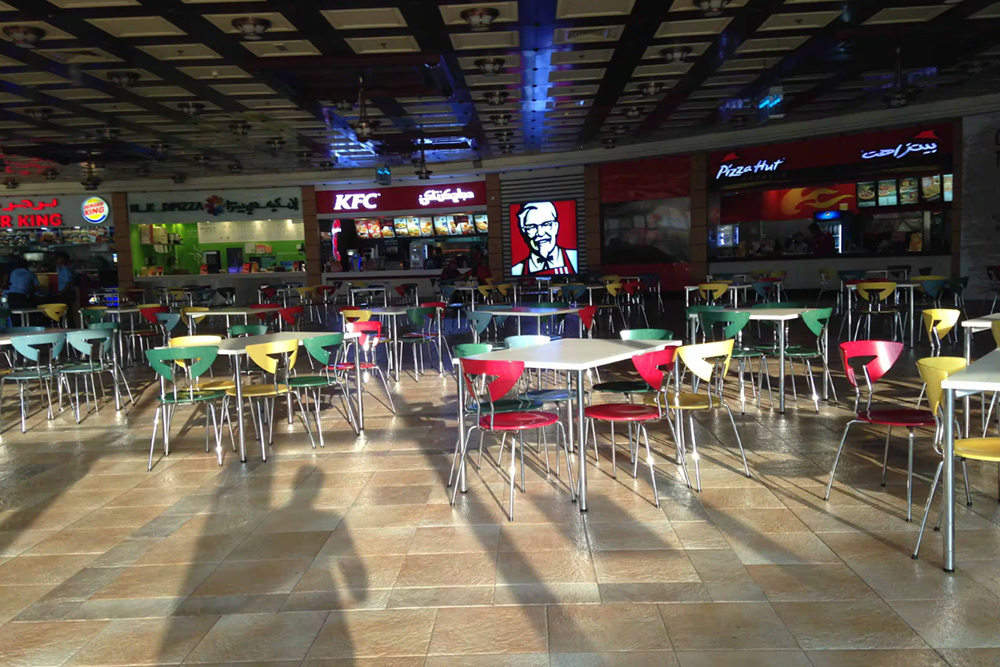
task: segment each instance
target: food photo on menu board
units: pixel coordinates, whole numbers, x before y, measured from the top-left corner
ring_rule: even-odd
[[[542,276],[574,274],[578,272],[577,209],[577,200],[540,200],[511,205],[509,210],[511,229],[511,274],[515,276]]]
[[[478,214],[474,216],[474,222],[477,233],[488,233],[488,215],[482,214]]]
[[[943,187],[943,201],[948,202],[953,202],[953,174],[945,174],[942,179]]]
[[[395,237],[393,221],[390,219],[380,220],[382,238],[393,238]]]
[[[420,238],[420,223],[419,218],[411,216],[406,218],[407,229],[408,231],[408,236],[416,238]]]
[[[437,236],[450,236],[451,234],[449,224],[451,216],[434,216],[433,221],[435,232]]]
[[[921,178],[921,193],[922,197],[925,202],[937,202],[941,201],[941,179],[940,175],[926,176]]]
[[[899,204],[906,205],[917,204],[919,200],[918,183],[916,178],[911,177],[899,179]]]
[[[370,238],[368,223],[368,220],[360,219],[355,221],[355,227],[358,238],[362,239],[366,239]]]
[[[857,207],[870,207],[875,206],[877,202],[876,197],[876,186],[875,182],[859,182],[857,185]]]
[[[409,236],[408,230],[407,219],[405,218],[396,218],[393,220],[395,231],[395,236],[398,238],[405,238]]]
[[[434,234],[433,229],[433,222],[432,217],[418,217],[420,233],[420,237],[433,237]]]
[[[883,180],[878,181],[878,202],[879,206],[893,206],[898,205],[897,187],[897,183],[895,179]]]

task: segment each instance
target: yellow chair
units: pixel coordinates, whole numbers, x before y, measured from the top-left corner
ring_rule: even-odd
[[[171,338],[168,344],[169,347],[189,347],[218,346],[223,339],[220,335],[190,335],[188,336],[179,336]],[[212,379],[206,380],[200,380],[196,382],[196,389],[208,391],[225,390],[231,389],[235,387],[235,382],[231,379]],[[177,360],[175,363],[182,368],[184,368],[184,361]]]
[[[61,327],[65,324],[65,319],[68,309],[68,305],[61,303],[47,303],[36,306],[42,313],[56,324],[56,326]]]
[[[955,309],[927,309],[922,312],[922,318],[925,330],[928,334],[932,352],[932,356],[939,356],[941,351],[942,339],[950,333],[957,323],[962,311]]]
[[[197,325],[204,317],[204,315],[198,315],[198,313],[207,313],[210,309],[207,307],[200,307],[191,306],[180,309],[181,320],[191,333],[194,334]]]
[[[318,297],[315,286],[301,286],[295,288],[300,300],[300,303],[308,315],[311,323],[319,320],[319,309],[322,299]]]
[[[994,321],[991,327],[991,331],[995,342],[1000,349],[1000,320],[996,320],[998,321]]]
[[[921,378],[926,384],[929,404],[937,423],[936,433],[943,433],[941,408],[943,393],[942,382],[952,374],[964,369],[967,363],[963,357],[931,357],[918,360],[917,367]],[[962,464],[966,488],[967,504],[971,507],[971,497],[966,466],[966,460],[998,463],[998,475],[1000,475],[1000,438],[983,438],[955,438],[954,443],[954,455]],[[925,510],[912,558],[917,559],[925,526],[943,468],[944,463],[943,458],[937,468],[925,506]],[[936,437],[934,445],[936,452],[943,456],[941,444]]]
[[[725,296],[730,286],[729,282],[715,281],[710,283],[702,283],[698,285],[698,295],[705,303],[713,303]]]
[[[722,382],[727,373],[732,356],[735,341],[731,338],[723,341],[686,345],[678,348],[677,355],[684,366],[706,385],[706,394],[678,391],[665,386],[666,390],[665,408],[675,411],[675,423],[671,424],[678,443],[678,450],[687,484],[691,486],[690,479],[687,474],[686,451],[682,412],[688,413],[692,456],[695,466],[696,490],[701,492],[699,457],[695,435],[694,411],[709,411],[721,406],[726,409],[734,430],[747,477],[751,476],[742,442],[731,410],[724,399]],[[716,377],[716,369],[720,373]],[[713,398],[713,388],[716,394]]]
[[[346,324],[349,323],[359,321],[363,322],[371,320],[373,314],[370,310],[358,309],[345,309],[340,312]]]
[[[769,277],[776,278],[783,280],[786,278],[787,272],[786,270],[774,270],[769,273]]]
[[[299,416],[306,428],[310,441],[315,449],[315,443],[311,427],[304,416],[305,412],[297,391],[289,387],[288,380],[292,373],[297,359],[300,341],[295,339],[246,346],[246,352],[251,362],[273,378],[271,382],[241,386],[242,397],[249,402],[252,421],[261,446],[262,459],[266,461],[266,446],[273,444],[273,432],[275,404],[278,398],[284,396],[294,397],[298,406]],[[228,408],[228,400],[237,397],[235,386],[226,390],[226,399],[223,405],[223,411]],[[266,440],[264,435],[265,422],[269,429]]]
[[[605,303],[598,306],[600,312],[604,313],[608,313],[608,329],[613,332],[615,331],[613,314],[617,311],[622,321],[623,328],[627,327],[624,311],[621,304],[620,295],[624,294],[622,287],[621,281],[605,284]]]
[[[509,283],[494,284],[494,288],[504,301],[509,301],[509,297],[512,293],[513,288],[513,284]]]
[[[856,284],[856,290],[859,297],[859,305],[858,316],[853,339],[856,340],[862,324],[866,325],[866,338],[871,339],[871,319],[876,316],[889,316],[892,320],[892,341],[896,340],[896,331],[898,326],[901,341],[903,337],[903,329],[902,320],[898,309],[888,306],[889,302],[896,295],[897,283],[889,281],[864,281]]]
[[[602,281],[608,284],[621,284],[621,277],[617,275],[610,274],[602,276]]]

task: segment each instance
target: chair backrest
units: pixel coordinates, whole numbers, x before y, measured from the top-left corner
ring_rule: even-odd
[[[699,317],[702,328],[707,332],[711,334],[714,340],[716,325],[723,325],[723,332],[722,337],[725,339],[735,338],[746,326],[750,320],[750,313],[744,312],[720,311],[709,311],[700,313]]]
[[[460,361],[462,371],[466,379],[466,386],[471,389],[478,386],[474,378],[478,376],[493,377],[486,384],[487,396],[490,403],[498,401],[512,389],[523,373],[525,363],[517,361],[478,360],[463,357]]]
[[[54,322],[61,322],[67,313],[68,307],[66,304],[60,303],[47,303],[38,305],[38,308],[43,314]]]
[[[334,362],[331,360],[336,358],[336,354],[343,343],[344,335],[338,332],[322,336],[308,338],[304,338],[302,343],[308,354],[321,365],[328,366]]]
[[[468,357],[487,353],[492,351],[492,345],[488,343],[466,343],[457,345],[452,348],[452,356],[456,359],[462,359]]]
[[[300,342],[295,339],[250,345],[246,347],[248,357],[259,367],[268,373],[277,376],[283,369],[286,373],[289,369],[293,368],[296,362]],[[287,359],[287,364],[282,360]]]
[[[858,387],[856,373],[850,362],[857,358],[868,358],[869,360],[863,364],[868,379],[871,383],[875,383],[888,372],[898,359],[903,350],[903,343],[878,340],[857,340],[840,343],[840,354],[847,379],[854,387]]]
[[[954,293],[959,296],[963,294],[968,285],[970,279],[968,276],[952,277],[948,282],[948,288]]]
[[[619,293],[622,289],[622,282],[610,282],[605,285],[606,292],[613,298],[617,298]]]
[[[656,391],[660,391],[666,374],[673,370],[675,364],[676,348],[672,346],[663,349],[636,355],[631,358],[636,370],[646,383]]]
[[[721,282],[714,282],[710,283],[703,283],[698,285],[698,292],[701,298],[707,301],[712,301],[717,300],[723,297],[729,288],[729,284]]]
[[[443,301],[431,301],[429,302],[423,302],[419,304],[421,308],[422,307],[432,308],[439,309],[445,309],[448,304]]]
[[[470,311],[466,313],[469,320],[477,334],[481,334],[486,330],[493,318],[492,313],[476,311]]]
[[[550,336],[544,335],[518,335],[505,338],[505,342],[510,349],[515,349],[545,344],[551,341]]]
[[[437,310],[435,307],[416,307],[407,309],[406,314],[408,319],[414,326],[422,328],[431,319],[435,317]]]
[[[180,321],[181,315],[178,313],[160,312],[155,314],[156,323],[163,328],[164,331],[169,332],[173,330]]]
[[[713,360],[723,358],[721,371],[723,375],[727,374],[735,341],[731,339],[722,341],[687,345],[677,348],[676,354],[688,369],[701,380],[707,382],[711,381],[716,364]]]
[[[561,287],[558,294],[564,299],[571,302],[578,301],[586,296],[587,290],[584,285],[574,284],[568,284]]]
[[[100,307],[89,307],[80,309],[81,322],[85,325],[88,325],[102,321],[105,315],[107,308],[102,306]]]
[[[764,298],[768,298],[775,292],[776,286],[776,282],[773,280],[765,280],[752,283],[752,288],[756,294]]]
[[[673,332],[665,329],[649,328],[641,328],[637,329],[625,329],[618,332],[622,340],[667,340],[673,338]]]
[[[111,352],[112,338],[112,332],[108,330],[91,329],[87,330],[71,331],[66,333],[66,341],[73,349],[86,356],[92,361],[99,360]]]
[[[348,332],[355,332],[360,334],[359,342],[362,347],[367,348],[370,340],[372,348],[381,340],[382,324],[380,321],[360,321],[348,322],[345,327]]]
[[[916,281],[919,289],[921,290],[933,299],[938,299],[950,282],[948,279],[941,278],[937,278],[932,280],[928,280]]]
[[[829,307],[827,308],[813,309],[803,312],[800,316],[804,324],[812,333],[818,337],[822,334],[825,327],[827,327],[832,316],[833,308]]]
[[[697,305],[691,306],[686,309],[686,318],[690,319],[692,315],[698,315],[703,312],[717,311],[724,310],[725,306],[709,305]],[[764,305],[772,305],[770,304],[761,304]]]
[[[992,323],[991,327],[991,331],[995,342],[1000,349],[1000,319]]]
[[[341,309],[341,314],[345,321],[349,323],[354,322],[365,322],[370,321],[372,317],[372,313],[370,310],[351,308]]]
[[[263,335],[269,332],[267,326],[263,324],[238,324],[230,326],[227,333],[230,338],[234,338],[244,336],[250,336]]]
[[[874,301],[880,302],[886,300],[893,295],[896,290],[896,283],[889,281],[864,281],[857,283],[856,288],[858,295],[864,300],[869,302]]]
[[[925,329],[929,337],[936,332],[938,341],[948,335],[957,323],[961,315],[961,311],[956,309],[950,309],[940,308],[938,309],[927,309],[922,312],[922,318]]]
[[[304,312],[303,306],[291,306],[289,307],[283,308],[278,311],[278,315],[286,325],[293,326],[297,325]]]
[[[139,310],[141,316],[149,323],[155,325],[159,324],[157,317],[158,314],[163,313],[168,313],[169,311],[168,307],[157,305],[152,306],[146,305],[140,305]]]
[[[198,315],[198,313],[208,313],[210,308],[201,306],[191,306],[180,309],[180,317],[185,326],[190,328],[192,323],[196,323],[205,317],[203,315]]]
[[[925,383],[930,409],[936,415],[941,403],[943,393],[942,382],[952,374],[967,367],[967,361],[962,357],[945,357],[930,357],[917,360],[916,364],[921,380]]]
[[[577,314],[581,321],[586,331],[590,331],[599,308],[597,305],[589,305],[581,308]]]
[[[105,330],[113,332],[120,330],[120,322],[115,322],[101,321],[99,322],[92,322],[87,325],[88,328],[94,330]]]
[[[181,336],[173,337],[169,343],[169,347],[197,347],[202,346],[217,345],[222,341],[222,337],[217,335],[190,335],[188,336]]]
[[[59,356],[66,342],[66,333],[37,333],[17,336],[11,339],[11,343],[15,350],[23,357],[40,365],[41,363],[51,364],[53,360]],[[43,357],[42,350],[49,351],[47,358]]]
[[[170,347],[147,349],[145,353],[152,369],[162,378],[171,382],[175,382],[175,375],[177,367],[184,367],[189,377],[196,378],[208,371],[218,355],[218,346],[196,346],[194,347]]]

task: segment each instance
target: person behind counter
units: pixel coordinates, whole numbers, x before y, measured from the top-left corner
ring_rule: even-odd
[[[491,272],[485,262],[485,258],[482,252],[474,248],[470,254],[470,269],[462,276],[466,278],[475,278],[481,285],[487,279],[492,277]]]
[[[64,303],[68,306],[72,306],[76,296],[77,278],[76,273],[72,267],[69,255],[63,252],[57,252],[55,257],[57,276],[58,301]]]
[[[14,309],[21,308],[29,308],[34,306],[36,295],[39,290],[39,282],[37,277],[29,268],[28,262],[24,257],[19,257],[14,260],[14,266],[9,275],[9,284],[7,292],[9,306]]]
[[[835,250],[835,242],[832,234],[823,230],[814,222],[809,225],[809,231],[811,235],[810,244],[810,252],[814,255],[832,255]]]

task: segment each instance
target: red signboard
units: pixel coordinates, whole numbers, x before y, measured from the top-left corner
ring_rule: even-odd
[[[475,182],[430,184],[417,186],[407,186],[334,191],[330,190],[321,190],[316,192],[317,214],[344,214],[355,213],[369,215],[376,213],[388,213],[396,211],[412,211],[451,208],[469,209],[486,206],[486,190],[484,181]]]
[[[527,202],[510,206],[511,236],[511,274],[515,276],[539,275],[543,276],[576,274],[579,269],[577,243],[577,213],[575,200]]]
[[[842,136],[836,136],[778,144],[747,147],[713,153],[710,157],[710,180],[720,184],[739,178],[767,172],[781,172],[820,167],[857,164],[872,165],[883,165],[888,169],[898,166],[905,166],[916,158],[935,155],[950,156],[952,152],[952,124],[941,124]]]
[[[743,191],[737,194],[723,196],[721,204],[721,220],[722,224],[758,221],[794,220],[812,218],[814,213],[821,211],[838,210],[856,212],[857,208],[855,183],[824,186],[760,191],[756,190]]]
[[[605,163],[600,165],[601,203],[616,203],[686,197],[690,195],[690,157],[686,156],[669,156],[639,160]]]

